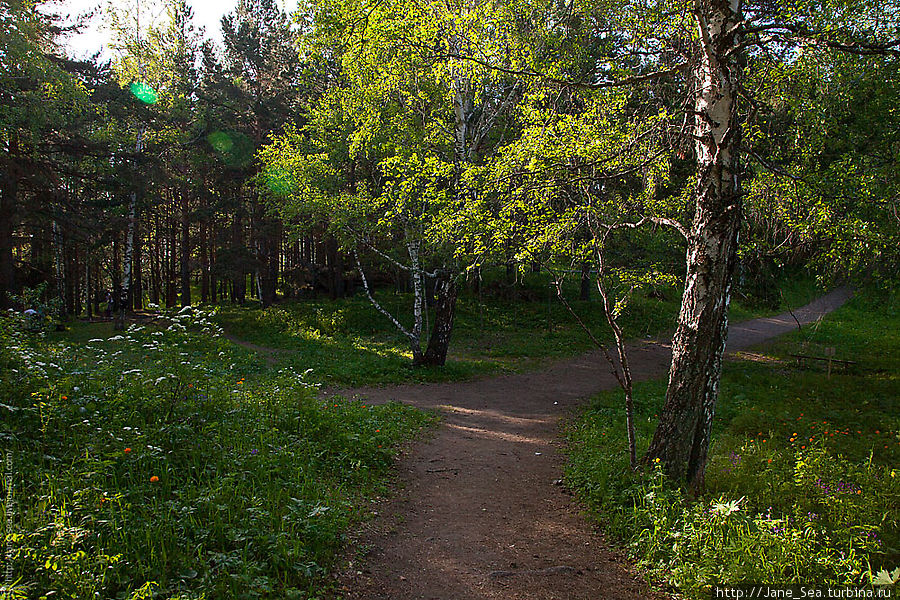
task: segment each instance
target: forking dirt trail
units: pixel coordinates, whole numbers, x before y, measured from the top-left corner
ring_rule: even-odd
[[[649,587],[631,568],[621,552],[607,545],[601,532],[584,518],[570,494],[559,483],[564,462],[558,422],[592,394],[618,386],[599,351],[558,363],[542,371],[457,383],[364,388],[326,392],[378,403],[395,400],[440,412],[443,421],[431,439],[414,445],[400,460],[398,493],[377,507],[378,515],[355,536],[354,546],[359,554],[351,560],[337,583],[339,597],[357,600],[588,600],[662,598],[666,595]],[[815,321],[843,304],[851,292],[840,288],[793,312],[732,325],[729,331],[728,350],[733,353]],[[665,376],[671,360],[671,347],[659,341],[631,343],[628,354],[635,381]]]

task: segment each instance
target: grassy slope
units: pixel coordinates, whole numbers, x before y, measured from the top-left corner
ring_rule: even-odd
[[[632,476],[627,469],[619,394],[601,395],[569,430],[570,452],[569,481],[596,513],[656,575],[673,583],[692,596],[704,597],[709,585],[745,582],[840,584],[867,584],[869,569],[900,567],[900,479],[895,469],[900,459],[900,298],[868,299],[863,295],[816,326],[777,340],[749,359],[729,361],[725,366],[707,474],[707,494],[697,503],[685,505],[680,494],[656,471]],[[637,385],[639,438],[645,448],[665,392],[664,381]],[[799,368],[789,355],[797,351],[822,356],[826,347],[835,347],[837,357],[858,361],[858,368],[827,377],[821,365]]]
[[[537,368],[547,360],[576,355],[592,348],[591,342],[539,274],[529,275],[522,293],[528,300],[508,301],[464,295],[460,299],[448,365],[442,369],[412,368],[410,354],[405,340],[385,317],[377,312],[364,297],[357,297],[337,302],[322,300],[285,303],[263,310],[253,307],[220,307],[217,317],[228,333],[239,339],[262,346],[287,350],[274,356],[279,363],[312,370],[312,379],[328,384],[357,385],[421,381],[457,380],[506,371],[517,371]],[[673,328],[680,298],[675,289],[662,289],[662,298],[648,298],[646,294],[636,293],[622,317],[623,327],[628,337],[643,337]],[[574,309],[602,340],[611,336],[597,294],[593,291],[593,302],[571,301]],[[818,291],[809,278],[801,277],[785,283],[785,306],[799,306],[813,299]],[[411,297],[382,291],[377,299],[392,312],[408,322]],[[732,309],[732,318],[738,321],[774,311],[746,305],[738,297]],[[569,287],[567,297],[577,297],[576,289]]]

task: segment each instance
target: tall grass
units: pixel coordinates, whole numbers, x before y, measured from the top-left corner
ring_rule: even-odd
[[[707,473],[707,488],[704,496],[690,501],[654,464],[638,474],[629,472],[620,398],[615,392],[600,396],[570,427],[568,481],[605,524],[656,577],[668,582],[690,597],[707,597],[710,586],[746,583],[774,583],[869,586],[876,573],[900,567],[900,478],[897,467],[900,456],[900,297],[868,296],[864,293],[820,324],[772,343],[748,359],[731,361],[725,365]],[[664,381],[638,385],[640,437],[646,447],[665,393]],[[827,375],[822,366],[798,366],[789,355],[801,348],[812,355],[834,346],[837,357],[857,361],[857,368]]]
[[[123,334],[79,344],[50,343],[25,337],[5,323],[2,386],[2,444],[11,464],[13,508],[0,517],[19,597],[29,598],[311,598],[320,591],[349,524],[361,517],[365,498],[379,491],[399,443],[431,420],[427,415],[396,404],[374,407],[355,402],[318,400],[304,373],[289,368],[267,372],[245,352],[224,340],[204,313],[190,310],[174,315],[166,329],[134,326]]]

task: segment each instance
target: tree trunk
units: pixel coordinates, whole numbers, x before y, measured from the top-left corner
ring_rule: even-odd
[[[328,236],[326,243],[326,259],[330,274],[330,296],[332,300],[345,297],[344,272],[344,264],[339,249],[337,241],[334,237]]]
[[[206,303],[210,301],[210,275],[209,262],[208,239],[208,229],[205,222],[201,222],[200,231],[199,245],[201,272],[201,302]]]
[[[93,302],[94,294],[92,289],[91,266],[91,257],[89,249],[85,254],[85,294],[86,316],[90,322],[93,318]]]
[[[168,264],[166,282],[166,304],[168,308],[175,308],[178,299],[177,278],[177,230],[174,215],[170,213],[167,219],[168,226],[167,263]]]
[[[15,274],[15,266],[13,254],[14,242],[13,236],[15,211],[18,193],[18,179],[14,170],[13,158],[17,152],[17,143],[14,133],[9,142],[10,147],[9,152],[10,158],[9,163],[4,170],[2,186],[0,190],[0,309],[11,307],[11,300],[8,294],[17,293]]]
[[[281,232],[279,223],[271,219],[264,219],[260,233],[260,270],[258,275],[260,300],[263,308],[271,306],[275,301],[279,274],[280,248],[280,242]]]
[[[158,306],[160,302],[161,288],[161,253],[160,230],[160,223],[159,216],[157,213],[154,218],[155,226],[153,237],[153,241],[150,258],[151,262],[150,285],[150,303]]]
[[[132,267],[135,232],[135,227],[137,216],[137,200],[138,193],[136,189],[131,192],[130,197],[127,232],[123,260],[123,275],[119,299],[119,303],[116,320],[114,324],[114,330],[125,330],[125,314],[126,306],[130,306],[129,296],[132,290]],[[139,126],[136,137],[136,155],[141,153],[144,131],[144,126]]]
[[[673,356],[665,405],[645,460],[659,459],[669,475],[686,483],[692,492],[699,493],[703,489],[705,467],[727,333],[728,314],[741,218],[741,196],[739,186],[739,163],[740,125],[736,111],[737,91],[740,66],[736,53],[728,53],[738,45],[735,35],[740,19],[740,0],[698,0],[696,13],[702,50],[695,76],[697,84],[694,131],[698,166],[695,213],[688,241],[685,289],[673,344]]]
[[[191,245],[190,239],[189,204],[189,195],[182,190],[181,199],[181,242],[182,240],[181,253],[180,275],[181,283],[181,307],[190,306],[192,302],[191,293],[190,267]]]
[[[143,293],[144,293],[142,276],[143,272],[142,237],[141,220],[137,219],[135,225],[133,251],[132,291],[131,293],[133,309],[137,311],[143,310]]]
[[[581,282],[579,299],[582,301],[590,301],[590,288],[591,284],[590,277],[590,265],[585,261],[581,266]]]
[[[59,302],[59,319],[62,320],[68,317],[66,291],[67,283],[62,232],[58,222],[54,220],[52,224],[54,255],[55,274],[57,298]]]
[[[422,364],[430,366],[443,366],[446,361],[455,318],[455,311],[458,293],[456,279],[451,275],[444,274],[439,277],[436,285],[437,293],[434,321],[432,330]]]

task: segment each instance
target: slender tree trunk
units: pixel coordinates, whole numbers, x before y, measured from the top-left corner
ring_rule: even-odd
[[[86,316],[89,321],[93,319],[93,300],[94,296],[92,287],[91,268],[91,259],[90,250],[88,249],[85,253],[85,292]]]
[[[673,356],[665,405],[645,460],[659,459],[670,475],[685,482],[695,494],[703,489],[705,467],[727,333],[728,315],[741,219],[741,195],[739,187],[739,165],[740,123],[736,114],[737,87],[740,70],[738,53],[732,51],[740,42],[734,37],[740,21],[740,0],[697,0],[695,15],[698,23],[702,50],[695,76],[697,84],[694,131],[698,166],[695,213],[688,241],[685,289],[673,344]]]
[[[121,242],[119,232],[114,232],[112,270],[112,293],[108,303],[107,310],[108,312],[107,317],[115,317],[118,311],[118,303],[122,293],[121,280],[121,263],[120,259],[121,251]]]
[[[174,197],[172,209],[168,216],[168,236],[167,253],[168,265],[166,282],[167,290],[167,307],[174,308],[178,302],[178,287],[177,283],[178,277],[177,261],[178,255],[177,232],[176,222],[174,214]]]
[[[190,306],[192,302],[191,295],[190,263],[191,250],[189,212],[189,195],[182,190],[181,197],[181,212],[180,210],[181,238],[182,243],[181,250],[181,278],[181,307]]]
[[[579,299],[582,301],[590,301],[590,265],[585,261],[581,266],[581,282]]]
[[[18,292],[15,274],[15,267],[13,251],[14,247],[14,221],[18,196],[18,178],[16,174],[14,161],[18,152],[18,145],[15,133],[10,136],[9,147],[9,161],[2,175],[2,183],[0,191],[0,309],[11,307],[11,302],[9,294]]]
[[[326,243],[326,258],[330,274],[330,296],[332,300],[345,297],[344,273],[343,275],[344,268],[343,261],[339,251],[337,240],[333,236],[328,236]]]
[[[132,281],[133,254],[136,222],[138,193],[136,189],[131,192],[129,205],[128,222],[123,261],[123,276],[119,299],[119,308],[114,326],[114,330],[125,330],[125,314],[126,306],[130,306],[129,295],[131,293]],[[136,155],[141,153],[144,131],[144,126],[139,126],[136,138]]]
[[[423,364],[431,366],[443,366],[446,360],[453,329],[458,291],[457,283],[454,276],[444,273],[439,275],[436,285],[437,295],[435,306],[433,327],[423,361]]]
[[[143,258],[142,247],[143,247],[142,236],[141,219],[137,219],[135,223],[133,250],[132,294],[132,308],[137,311],[143,310],[143,281],[142,277],[143,273]]]
[[[281,232],[279,223],[271,219],[262,219],[259,233],[260,237],[259,246],[260,250],[259,254],[260,268],[258,275],[259,292],[261,303],[264,308],[272,305],[276,298],[277,282],[279,274],[280,249],[280,242]]]
[[[411,273],[414,295],[414,304],[413,308],[414,320],[412,332],[417,339],[421,339],[423,323],[423,291],[424,293],[423,278],[419,257],[420,241],[407,242],[407,248],[411,263],[412,270]],[[416,357],[415,362],[423,360],[424,357]]]
[[[68,317],[66,291],[67,283],[62,232],[58,222],[54,220],[52,224],[54,253],[54,258],[56,285],[57,298],[59,302],[59,319],[62,320]]]
[[[208,229],[205,222],[201,222],[200,230],[199,247],[201,271],[201,303],[207,303],[210,299],[210,274],[209,263],[208,240]]]
[[[150,303],[158,306],[160,302],[161,288],[161,253],[160,230],[160,221],[159,216],[157,213],[154,217],[155,227],[153,233],[153,240],[151,254],[150,293]]]

